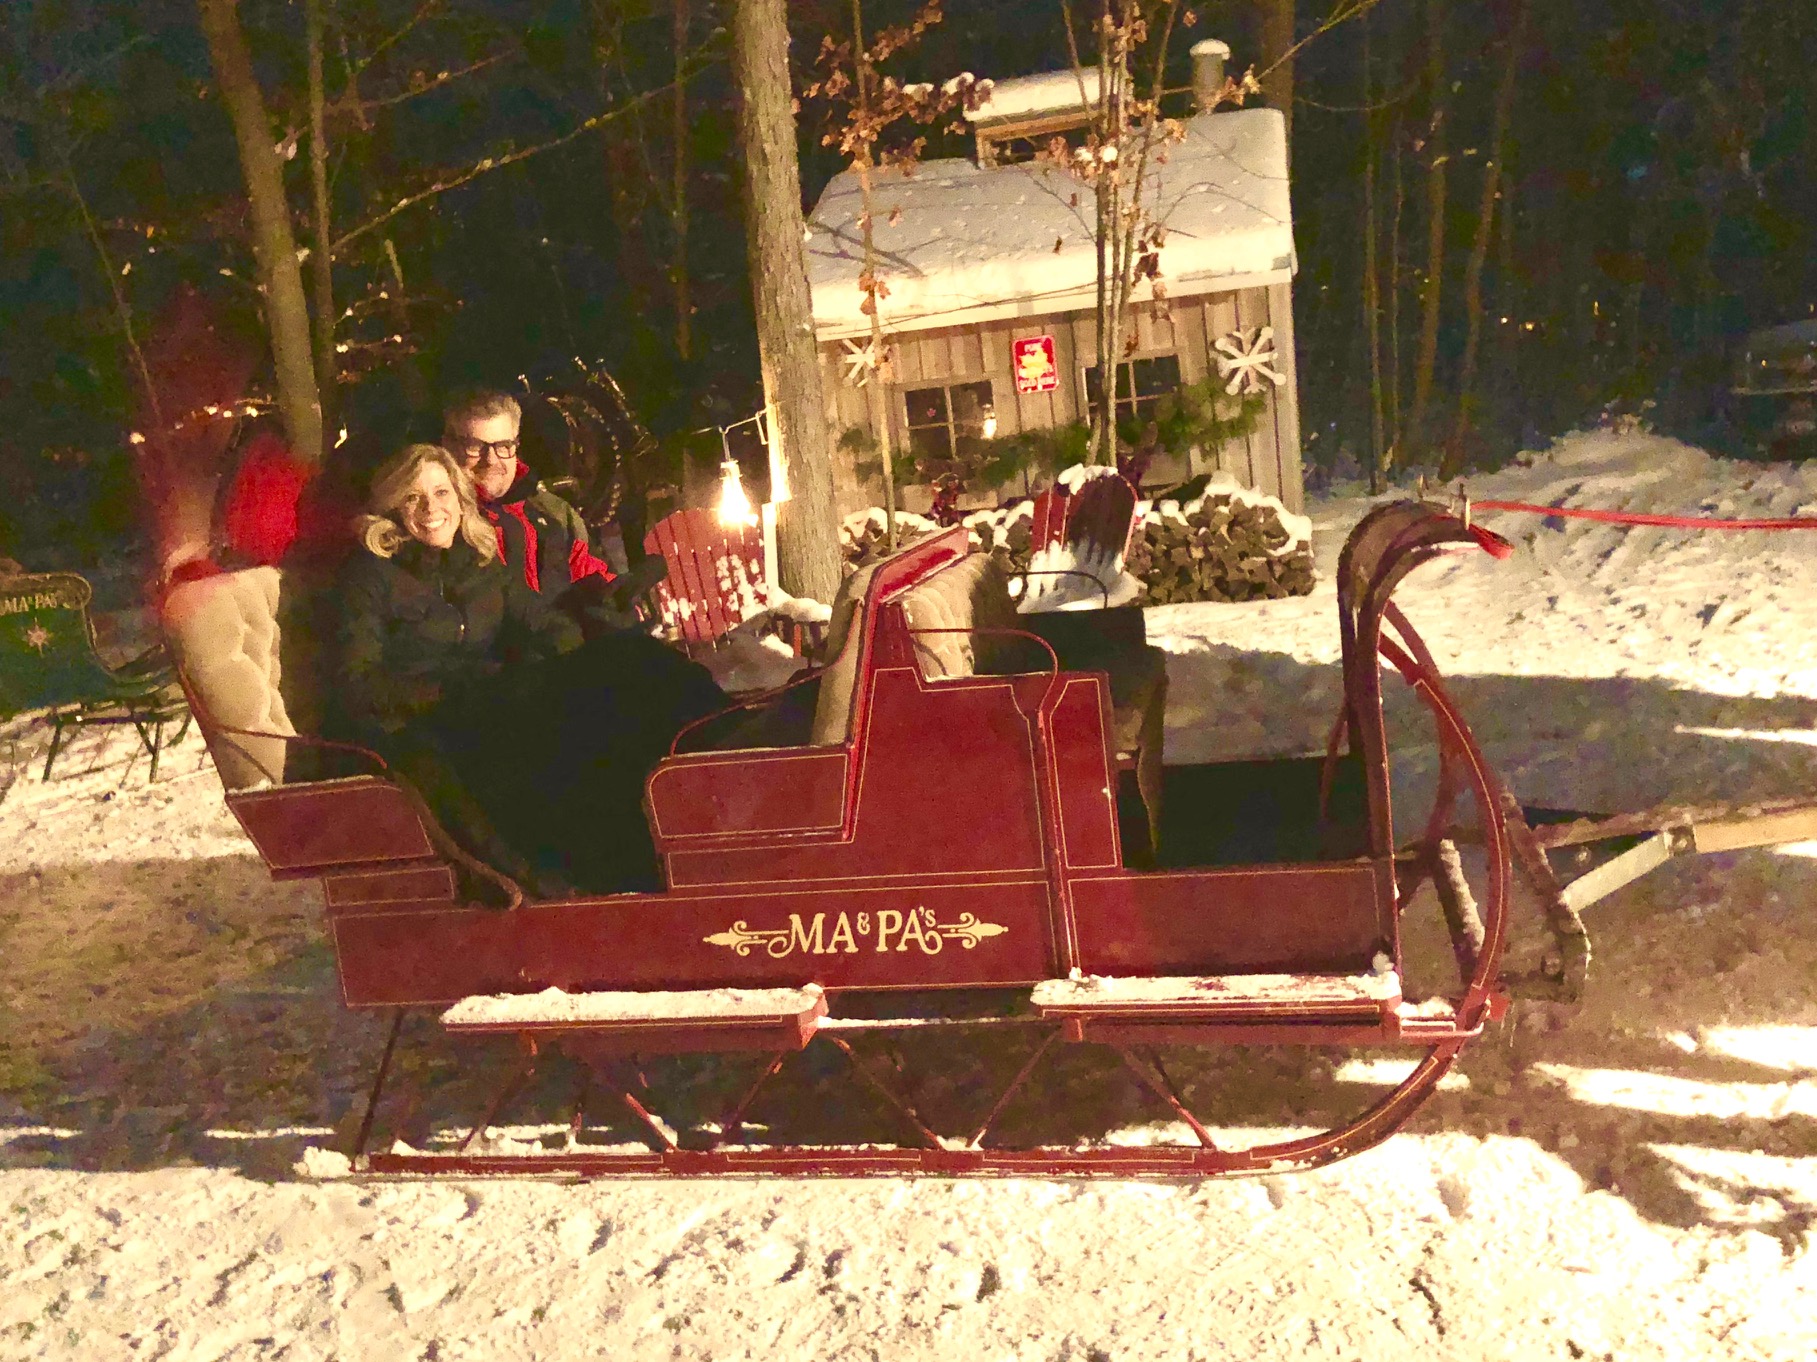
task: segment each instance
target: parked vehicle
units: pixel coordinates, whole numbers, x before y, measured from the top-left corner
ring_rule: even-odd
[[[1736,360],[1730,393],[1738,422],[1762,451],[1779,458],[1807,457],[1817,452],[1817,317],[1753,332],[1748,336]]]

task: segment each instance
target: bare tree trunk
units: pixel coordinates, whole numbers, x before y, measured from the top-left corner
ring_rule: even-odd
[[[310,255],[313,358],[315,376],[324,427],[333,428],[338,369],[334,340],[336,319],[332,267],[332,225],[328,181],[328,148],[326,138],[326,98],[324,78],[322,0],[305,0],[310,128],[309,151],[310,158],[313,248]]]
[[[1104,420],[1097,462],[1114,467],[1117,453],[1117,408],[1120,386],[1120,368],[1124,346],[1123,325],[1126,304],[1123,220],[1128,209],[1124,201],[1121,158],[1127,114],[1124,89],[1127,78],[1127,51],[1121,40],[1122,18],[1112,13],[1111,0],[1104,0],[1100,40],[1105,55],[1102,59],[1106,136],[1120,155],[1102,175],[1107,188],[1107,218],[1099,230],[1106,231],[1109,272],[1104,331],[1099,337],[1099,370],[1104,389]]]
[[[1372,495],[1381,493],[1387,449],[1385,444],[1380,323],[1379,250],[1375,186],[1377,166],[1377,118],[1368,108],[1373,100],[1371,26],[1367,14],[1363,20],[1362,103],[1365,111],[1363,199],[1364,219],[1363,305],[1365,316],[1370,376],[1370,447],[1369,486]]]
[[[1097,350],[1097,392],[1087,391],[1088,407],[1095,397],[1096,404],[1086,462],[1114,461],[1116,365],[1108,356],[1113,347],[1115,300],[1115,226],[1117,210],[1112,179],[1100,166],[1094,180],[1096,274],[1094,340]],[[1101,0],[1097,21],[1099,86],[1093,121],[1101,141],[1114,138],[1116,104],[1113,95],[1112,69],[1113,63],[1111,0]],[[1085,101],[1084,66],[1071,12],[1071,0],[1062,0],[1062,14],[1069,55],[1078,78],[1082,105]]]
[[[1147,106],[1140,98],[1131,69],[1131,54],[1145,17],[1135,0],[1101,0],[1097,19],[1099,98],[1092,117],[1102,156],[1095,168],[1097,281],[1096,300],[1097,392],[1087,394],[1098,401],[1087,461],[1115,466],[1118,455],[1116,416],[1121,383],[1120,368],[1135,319],[1132,314],[1135,267],[1147,224],[1142,204],[1142,190],[1156,134],[1168,46],[1180,7],[1179,0],[1169,0],[1155,43],[1155,74]],[[1083,66],[1069,5],[1061,6],[1069,52],[1084,98]],[[1139,112],[1141,124],[1131,123]]]
[[[804,250],[805,233],[788,57],[789,40],[784,0],[736,0],[732,22],[733,74],[740,91],[739,132],[744,164],[746,223],[766,403],[775,415],[771,430],[788,477],[792,498],[779,507],[777,549],[782,588],[793,594],[830,602],[840,582],[840,556],[832,477],[831,438],[813,326]]]
[[[284,185],[269,118],[237,12],[237,0],[198,0],[198,9],[220,90],[234,129],[251,211],[254,251],[264,292],[266,319],[274,362],[279,410],[294,453],[305,463],[318,464],[324,454],[322,412],[312,364],[311,328]]]
[[[1428,0],[1427,71],[1431,121],[1428,144],[1427,263],[1423,292],[1421,332],[1415,369],[1413,402],[1406,433],[1409,442],[1418,447],[1424,442],[1425,425],[1435,374],[1440,323],[1446,240],[1446,210],[1447,180],[1446,121],[1448,97],[1443,44],[1444,0]]]
[[[866,132],[860,138],[856,166],[861,187],[862,287],[866,293],[864,305],[870,319],[870,346],[874,364],[872,380],[866,386],[867,414],[879,453],[884,497],[886,549],[893,551],[896,546],[897,497],[893,445],[884,390],[888,369],[881,315],[881,289],[876,286],[878,262],[874,239],[874,212],[869,100],[871,72],[864,43],[861,0],[852,0],[856,88],[856,115],[859,127]]]
[[[1388,319],[1389,335],[1388,406],[1390,420],[1386,467],[1392,469],[1403,437],[1403,409],[1402,378],[1404,349],[1401,325],[1402,261],[1401,232],[1405,203],[1405,190],[1401,141],[1402,131],[1397,117],[1391,137],[1390,179],[1393,205],[1389,228]]]
[[[1287,138],[1288,158],[1291,163],[1293,114],[1294,60],[1291,54],[1295,43],[1295,0],[1258,0],[1262,7],[1260,77],[1264,95],[1271,106],[1282,112]]]
[[[1474,384],[1481,333],[1482,305],[1482,278],[1492,236],[1504,148],[1511,119],[1519,65],[1524,49],[1528,10],[1526,0],[1516,0],[1516,14],[1501,82],[1497,93],[1476,228],[1466,272],[1465,293],[1467,331],[1458,384],[1458,404],[1454,426],[1439,470],[1443,477],[1454,476],[1462,467],[1463,446],[1471,421]]]
[[[671,274],[675,311],[675,344],[679,357],[686,362],[692,355],[690,278],[688,262],[689,208],[687,190],[690,161],[690,135],[686,83],[686,55],[690,24],[690,0],[673,0],[673,25],[674,57],[672,190],[671,217],[674,235]]]
[[[1119,19],[1117,57],[1119,151],[1114,182],[1119,188],[1122,215],[1116,222],[1117,235],[1115,313],[1112,346],[1118,362],[1125,350],[1134,350],[1136,318],[1133,307],[1137,253],[1144,245],[1148,223],[1142,196],[1160,117],[1160,100],[1165,89],[1166,57],[1180,5],[1179,0],[1169,0],[1154,47],[1154,69],[1147,105],[1141,105],[1131,66],[1132,41],[1142,14],[1135,0],[1126,0]],[[1107,466],[1116,467],[1120,450],[1115,431],[1115,401],[1118,384],[1112,381]],[[1139,133],[1131,124],[1131,110],[1140,107],[1143,115]],[[1128,165],[1130,134],[1137,134],[1133,171]]]
[[[617,127],[608,127],[601,137],[611,202],[619,276],[624,282],[632,309],[647,322],[659,315],[662,299],[659,288],[662,270],[657,251],[652,249],[651,231],[647,219],[648,201],[645,193],[650,182],[645,163],[630,139],[644,137],[641,120],[633,117]]]

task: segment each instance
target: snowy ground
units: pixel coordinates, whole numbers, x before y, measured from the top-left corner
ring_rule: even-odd
[[[1377,1150],[1317,1174],[1258,1181],[1169,1185],[929,1182],[367,1186],[301,1181],[289,1171],[305,1146],[346,1139],[380,1026],[337,1007],[312,884],[272,885],[233,824],[192,737],[150,787],[124,736],[86,738],[39,784],[40,732],[14,723],[0,738],[0,959],[0,1357],[832,1359],[1515,1358],[1811,1358],[1817,1350],[1817,970],[1817,847],[1675,862],[1592,911],[1597,958],[1587,1003],[1569,1019],[1529,1005],[1467,1053],[1461,1072],[1404,1133]],[[1675,799],[1811,793],[1817,778],[1817,538],[1634,532],[1497,517],[1522,550],[1506,564],[1477,555],[1428,567],[1403,593],[1496,764],[1525,802],[1609,811]],[[1170,756],[1192,759],[1319,747],[1338,694],[1330,562],[1364,504],[1353,497],[1314,506],[1323,584],[1309,600],[1152,610],[1150,635],[1171,653]],[[1725,514],[1817,515],[1817,468],[1722,464],[1669,441],[1594,434],[1472,487],[1477,496]],[[1328,1055],[1300,1063],[1321,1092],[1366,1097],[1381,1068]],[[413,1064],[433,1079],[453,1057],[425,1033]]]

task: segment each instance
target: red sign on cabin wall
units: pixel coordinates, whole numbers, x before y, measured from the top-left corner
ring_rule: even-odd
[[[1013,355],[1016,389],[1019,394],[1030,394],[1054,391],[1059,385],[1055,341],[1051,334],[1014,340]]]

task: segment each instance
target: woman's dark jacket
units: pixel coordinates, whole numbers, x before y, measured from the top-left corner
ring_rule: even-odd
[[[496,557],[482,564],[473,547],[458,538],[450,548],[440,551],[410,539],[389,559],[361,550],[348,561],[340,576],[338,605],[341,617],[339,706],[353,730],[375,741],[445,706],[457,712],[476,704],[498,684],[506,663],[551,657],[579,646],[579,628],[565,615],[551,608]]]
[[[645,634],[611,631],[583,644],[575,622],[527,588],[521,573],[495,559],[482,564],[472,548],[459,539],[446,551],[409,541],[389,560],[362,550],[341,570],[339,708],[349,736],[377,751],[425,796],[443,824],[472,851],[512,876],[541,873],[596,892],[661,888],[661,878],[641,803],[643,782],[682,727],[728,703],[705,669]]]

